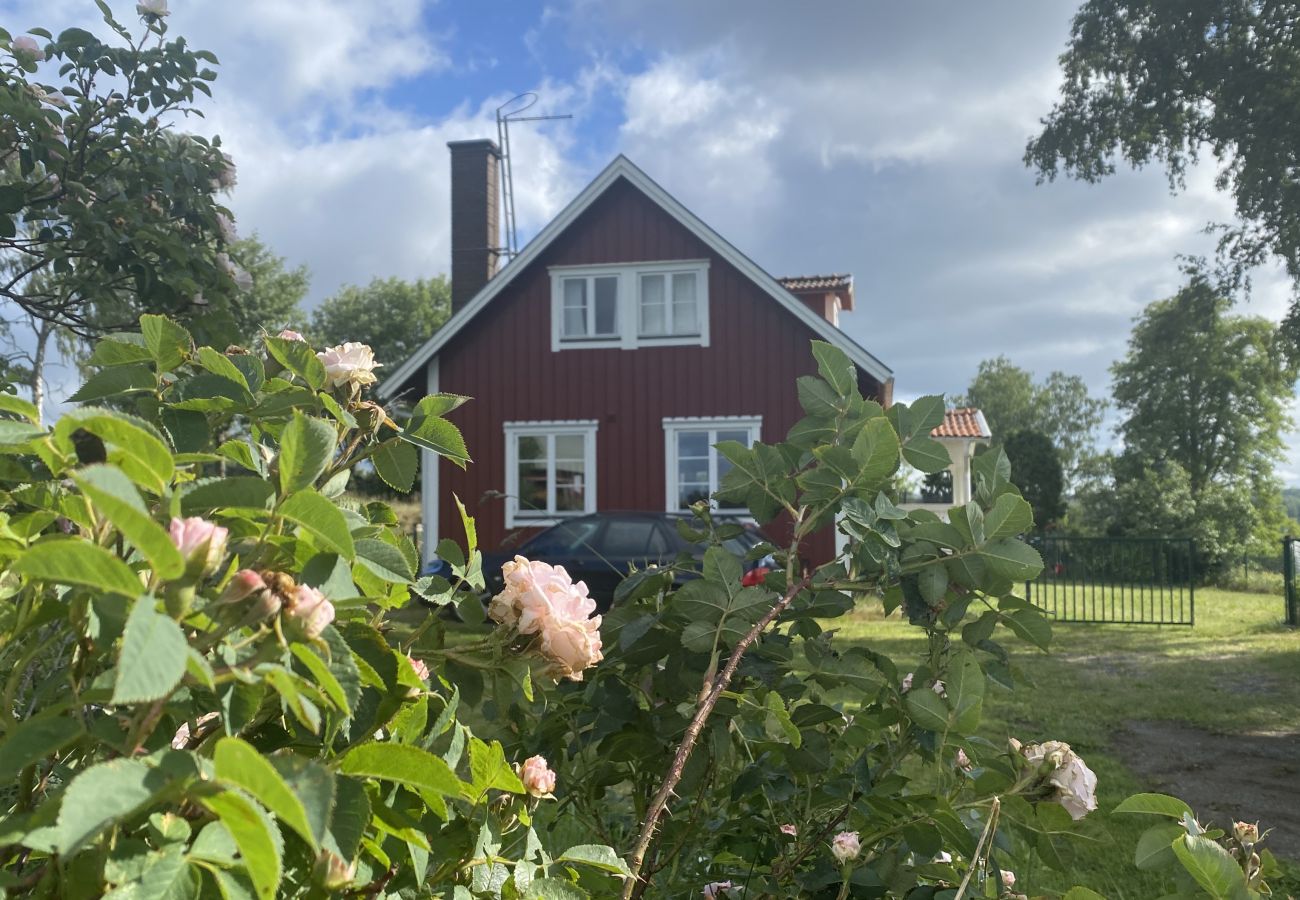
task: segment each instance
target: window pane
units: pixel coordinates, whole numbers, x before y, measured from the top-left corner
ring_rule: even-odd
[[[593,334],[610,335],[616,333],[617,295],[618,277],[600,277],[594,279],[595,309],[595,328]]]
[[[581,511],[585,509],[585,465],[581,462],[556,462],[556,512]]]
[[[660,275],[642,275],[640,281],[640,333],[648,335],[663,334],[667,332],[664,287],[664,277]]]
[[[749,429],[729,429],[725,430],[719,430],[716,435],[716,442],[729,441],[733,441],[738,442],[746,446],[750,446],[750,435],[751,433]]]
[[[678,467],[678,479],[682,481],[703,483],[707,484],[709,479],[709,466],[707,458],[703,459],[684,458],[679,460]]]
[[[654,530],[654,521],[626,520],[614,520],[609,522],[602,536],[600,550],[602,554],[610,558],[625,557],[643,557],[647,555],[651,536]]]
[[[547,479],[545,462],[528,462],[520,461],[518,468],[519,490],[518,502],[520,514],[545,512],[547,508]]]
[[[585,440],[584,435],[578,434],[561,434],[555,436],[555,452],[557,460],[575,460],[582,461],[585,457],[584,446]]]
[[[586,547],[599,526],[599,522],[584,521],[562,523],[542,533],[521,547],[520,551],[531,558],[543,557],[571,552]]]
[[[573,278],[563,280],[564,298],[562,332],[565,337],[579,337],[586,336],[588,332],[586,321],[586,279]]]
[[[528,460],[533,461],[546,459],[546,443],[544,437],[532,436],[522,436],[518,438],[517,453],[518,459],[522,461]]]
[[[707,500],[709,495],[708,484],[680,484],[678,490],[679,508],[686,508],[691,504],[700,500]]]
[[[678,457],[701,457],[706,458],[709,454],[708,431],[678,431]]]
[[[673,274],[673,331],[677,334],[694,334],[699,332],[696,296],[696,275],[692,273]]]

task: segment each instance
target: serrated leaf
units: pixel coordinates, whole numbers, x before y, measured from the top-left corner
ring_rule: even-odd
[[[63,415],[56,427],[56,433],[64,440],[79,428],[97,436],[111,446],[107,461],[116,465],[138,484],[155,493],[164,493],[176,470],[172,453],[159,432],[147,422],[120,412],[105,410],[79,410]]]
[[[199,802],[219,818],[238,846],[243,864],[259,898],[267,900],[276,896],[282,873],[282,838],[268,814],[253,801],[238,791],[227,790],[220,793],[199,798]]]
[[[1218,843],[1206,837],[1185,835],[1182,840],[1172,844],[1173,852],[1183,867],[1209,896],[1218,900],[1248,900],[1251,895],[1246,887],[1244,874],[1238,862]]]
[[[164,316],[145,314],[140,317],[140,325],[145,344],[160,372],[170,371],[180,365],[187,355],[193,343],[190,333],[184,328]]]
[[[337,445],[337,435],[333,426],[322,420],[306,416],[295,409],[292,421],[285,428],[280,440],[279,473],[282,494],[290,497],[298,491],[312,486],[333,458]]]
[[[1113,814],[1126,813],[1158,815],[1180,820],[1186,815],[1193,815],[1191,808],[1183,801],[1175,797],[1157,793],[1137,793],[1127,798],[1113,810]]]
[[[235,476],[226,478],[203,479],[183,486],[181,497],[181,510],[187,516],[218,509],[242,509],[265,510],[274,494],[273,484],[261,478],[250,476]]]
[[[406,559],[398,548],[388,543],[375,539],[360,539],[355,542],[355,549],[357,562],[381,578],[387,581],[407,584],[414,580],[414,574]]]
[[[342,774],[375,778],[407,785],[422,791],[429,791],[437,795],[455,797],[466,796],[469,786],[462,782],[443,759],[417,747],[390,744],[368,743],[353,747],[339,762],[338,771]]]
[[[97,465],[84,468],[73,474],[73,478],[94,507],[145,557],[158,575],[165,579],[177,578],[184,572],[185,562],[166,530],[145,511],[145,506],[135,487],[122,471],[113,466]]]
[[[352,562],[356,557],[356,549],[346,518],[336,505],[312,490],[301,489],[284,501],[277,510],[278,514],[300,526],[314,536],[323,548],[337,553]]]
[[[64,793],[59,812],[53,843],[58,851],[69,856],[102,831],[118,821],[123,821],[148,803],[165,784],[165,780],[154,777],[155,770],[142,761],[135,759],[117,759],[89,766],[75,776]]]
[[[123,562],[107,550],[83,540],[59,537],[44,539],[30,547],[11,566],[11,571],[28,577],[61,584],[81,585],[123,595],[133,599],[142,593],[143,587],[139,577]]]
[[[269,354],[288,370],[303,379],[309,386],[313,392],[321,389],[327,377],[325,369],[316,354],[306,342],[267,337],[265,343]]]
[[[379,445],[371,458],[379,477],[392,488],[404,494],[411,492],[419,466],[419,451],[414,445],[399,438],[392,438]]]
[[[1135,864],[1138,869],[1145,871],[1152,871],[1167,867],[1175,862],[1176,858],[1172,845],[1187,833],[1182,826],[1175,824],[1157,824],[1146,830],[1139,838],[1135,853]]]
[[[157,385],[157,379],[152,369],[146,364],[133,364],[104,369],[89,377],[66,401],[70,403],[81,403],[108,398],[139,391],[153,391]]]
[[[631,877],[631,872],[627,864],[611,847],[604,845],[578,845],[569,848],[556,858],[556,863],[577,863],[594,867],[626,878]]]
[[[817,362],[818,371],[821,376],[839,396],[848,397],[857,392],[857,370],[843,350],[827,342],[813,340],[811,344],[812,353]]]
[[[218,779],[230,785],[241,788],[302,837],[313,849],[317,849],[317,836],[309,823],[304,805],[289,787],[269,761],[250,745],[237,737],[223,737],[217,742],[214,755],[215,772]]]
[[[450,422],[440,417],[429,417],[404,429],[400,434],[401,439],[434,452],[448,459],[463,469],[471,461],[462,433]]]
[[[1027,581],[1037,577],[1043,567],[1041,558],[1036,550],[1024,542],[1011,538],[1002,538],[985,544],[979,551],[978,556],[993,574],[1011,581]]]
[[[80,723],[56,711],[41,714],[23,721],[0,741],[0,779],[9,784],[23,768],[41,760],[71,743],[84,733]]]
[[[126,622],[116,674],[112,703],[118,704],[138,703],[159,699],[169,694],[185,674],[189,646],[184,634],[174,620],[157,612],[155,599],[147,594],[137,599]]]
[[[86,365],[94,368],[111,367],[152,361],[153,356],[144,343],[142,336],[133,334],[119,334],[108,336],[98,341]]]
[[[938,441],[928,437],[920,436],[909,440],[902,446],[902,454],[909,464],[922,473],[932,474],[944,471],[952,465],[951,457],[946,447]]]
[[[934,563],[920,570],[918,574],[918,585],[922,595],[926,602],[933,606],[943,599],[946,594],[949,582],[948,573],[943,561],[939,560]]]
[[[985,535],[988,540],[1015,537],[1030,530],[1033,525],[1033,516],[1032,507],[1021,497],[1008,492],[999,496],[985,518]]]
[[[329,826],[335,803],[336,791],[336,779],[331,771],[313,760],[293,754],[280,754],[269,758],[271,764],[302,805],[309,830],[318,844],[324,842],[329,832]]]
[[[1043,650],[1047,650],[1051,640],[1051,625],[1047,618],[1036,610],[1030,609],[1021,609],[1013,612],[1006,616],[1003,620],[1018,636]]]

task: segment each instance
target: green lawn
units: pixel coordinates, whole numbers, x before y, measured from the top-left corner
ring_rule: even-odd
[[[1034,892],[1058,890],[1082,882],[1112,899],[1160,896],[1165,884],[1136,870],[1131,861],[1136,839],[1149,822],[1140,817],[1110,816],[1106,813],[1131,792],[1148,788],[1117,759],[1114,734],[1133,720],[1184,722],[1218,734],[1300,733],[1300,630],[1282,627],[1283,604],[1279,596],[1197,590],[1195,628],[1109,625],[1056,625],[1049,655],[1010,640],[1020,688],[1014,692],[996,689],[986,698],[983,735],[1002,745],[1009,735],[1028,741],[1057,739],[1069,742],[1099,775],[1099,810],[1087,819],[1093,842],[1080,844],[1072,878],[1024,865],[1021,884]],[[924,637],[898,617],[863,611],[837,623],[841,635],[888,654],[899,663],[922,657]],[[1300,759],[1296,759],[1296,780],[1276,786],[1282,796],[1300,797]]]

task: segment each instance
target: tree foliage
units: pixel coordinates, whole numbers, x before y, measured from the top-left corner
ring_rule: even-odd
[[[1106,400],[1090,396],[1086,383],[1079,377],[1053,370],[1044,382],[1036,384],[1030,372],[1014,364],[1005,355],[981,362],[965,396],[954,399],[956,404],[977,407],[983,412],[996,442],[1016,432],[1035,432],[1048,438],[1059,454],[1067,483],[1076,476],[1087,455],[1094,452],[1097,431],[1108,404]]]
[[[1038,135],[1029,141],[1024,160],[1046,180],[1064,174],[1094,182],[1114,173],[1119,163],[1139,168],[1153,163],[1165,167],[1172,189],[1183,189],[1188,170],[1204,154],[1212,155],[1218,166],[1216,185],[1235,199],[1236,223],[1224,227],[1220,248],[1234,281],[1272,254],[1283,260],[1293,279],[1300,279],[1300,184],[1295,177],[1297,148],[1300,144],[1300,37],[1295,24],[1300,11],[1295,3],[1266,0],[1205,0],[1189,4],[1157,0],[1086,0],[1074,17],[1069,45],[1060,60],[1063,78],[1060,96]],[[1300,308],[1293,305],[1290,322],[1293,337],[1300,332]]]
[[[1011,464],[1022,494],[1034,511],[1034,519],[1038,528],[1047,529],[1056,524],[1065,513],[1063,469],[1058,451],[1050,439],[1039,432],[1023,430],[1011,433],[1000,444]]]
[[[398,278],[374,279],[366,287],[349,286],[323,302],[312,313],[310,329],[313,340],[327,346],[351,340],[371,345],[378,357],[395,367],[405,361],[447,320],[451,313],[450,286],[444,275],[410,282]]]
[[[190,316],[198,309],[223,308],[236,293],[242,276],[223,254],[230,212],[220,205],[217,192],[235,183],[233,165],[214,141],[181,132],[173,124],[196,112],[195,99],[210,94],[216,60],[210,52],[191,49],[184,39],[168,39],[164,18],[147,14],[137,35],[118,22],[104,6],[104,20],[113,37],[108,42],[81,28],[69,28],[55,37],[40,28],[18,38],[0,29],[0,45],[8,54],[0,66],[0,251],[6,262],[0,296],[26,313],[86,336],[133,326],[142,311]]]

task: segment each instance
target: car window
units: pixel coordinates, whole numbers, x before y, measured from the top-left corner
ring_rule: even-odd
[[[584,520],[580,521],[561,523],[536,536],[521,548],[528,557],[539,558],[561,555],[587,549],[593,539],[601,524],[599,520]]]
[[[600,542],[600,552],[608,557],[642,558],[651,554],[650,543],[656,532],[655,522],[650,519],[614,519],[609,522]]]

